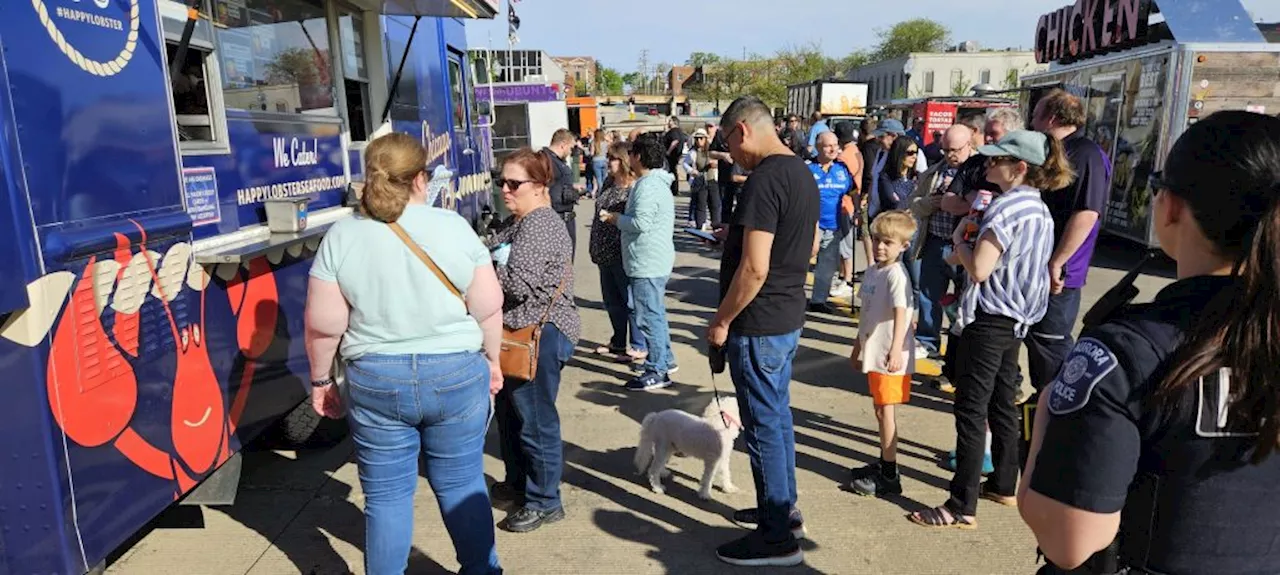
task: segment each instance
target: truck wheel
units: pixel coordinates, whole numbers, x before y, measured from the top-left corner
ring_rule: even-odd
[[[324,417],[315,411],[309,399],[302,402],[280,421],[276,434],[282,442],[295,448],[305,448],[310,449],[331,447],[342,441],[350,433],[346,419],[335,420]]]

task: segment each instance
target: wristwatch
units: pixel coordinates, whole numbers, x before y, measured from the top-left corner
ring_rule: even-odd
[[[332,377],[329,377],[321,380],[313,380],[312,383],[313,388],[318,388],[325,387],[336,383]]]

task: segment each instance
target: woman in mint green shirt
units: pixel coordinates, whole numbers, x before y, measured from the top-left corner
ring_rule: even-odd
[[[374,140],[366,150],[366,182],[360,214],[335,223],[326,235],[310,271],[306,315],[306,345],[311,365],[314,405],[324,416],[342,417],[343,405],[328,372],[339,347],[346,366],[350,422],[366,504],[365,569],[370,575],[401,574],[406,570],[413,532],[413,501],[420,455],[425,459],[426,476],[437,498],[463,574],[500,574],[489,499],[483,473],[483,445],[491,410],[491,398],[503,385],[498,359],[501,344],[502,294],[488,252],[463,218],[453,212],[431,207],[427,191],[426,152],[414,138],[397,132]],[[417,247],[424,251],[461,295],[456,295],[390,226],[397,223]]]

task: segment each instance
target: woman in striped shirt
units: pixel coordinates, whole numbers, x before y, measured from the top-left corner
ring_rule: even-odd
[[[1009,506],[1016,505],[1018,466],[1016,397],[1019,348],[1029,328],[1043,317],[1049,300],[1049,261],[1053,247],[1053,221],[1039,191],[1062,189],[1075,178],[1061,143],[1038,132],[1014,131],[994,145],[980,147],[979,152],[988,158],[987,179],[1003,190],[978,221],[966,217],[953,233],[954,252],[970,279],[962,297],[958,323],[955,414],[957,435],[956,470],[950,486],[950,498],[942,506],[910,514],[909,520],[928,527],[975,528],[978,498]],[[995,470],[981,486],[986,421],[992,433],[991,449]],[[973,246],[964,237],[969,228],[978,231]]]

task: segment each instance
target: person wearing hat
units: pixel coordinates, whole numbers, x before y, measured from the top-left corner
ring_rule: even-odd
[[[707,130],[700,128],[693,133],[693,145],[684,159],[683,166],[689,180],[691,195],[689,207],[689,221],[691,227],[707,231],[721,226],[721,198],[718,183],[719,176],[718,162],[712,155],[709,143],[710,139]],[[710,229],[706,226],[710,215]]]
[[[1019,427],[1016,406],[1019,349],[1030,327],[1044,317],[1050,294],[1048,264],[1053,248],[1053,219],[1039,191],[1061,189],[1075,177],[1060,142],[1036,131],[1012,131],[996,145],[982,146],[978,151],[987,158],[987,179],[1002,190],[978,219],[971,216],[962,219],[952,236],[954,255],[970,279],[961,297],[960,310],[952,332],[958,332],[954,412],[957,432],[956,471],[950,485],[950,498],[941,506],[908,514],[908,520],[927,527],[975,529],[977,504],[980,498],[1008,506],[1016,505]],[[984,422],[990,425],[994,471],[980,485],[985,438]]]
[[[862,189],[868,191],[865,195],[867,204],[867,222],[872,221],[882,210],[878,196],[879,180],[888,160],[889,152],[897,138],[906,134],[903,124],[897,119],[890,118],[882,121],[873,133],[875,141],[881,146],[877,150],[873,145],[874,155],[866,164],[872,167],[868,172],[864,169],[863,184]]]

